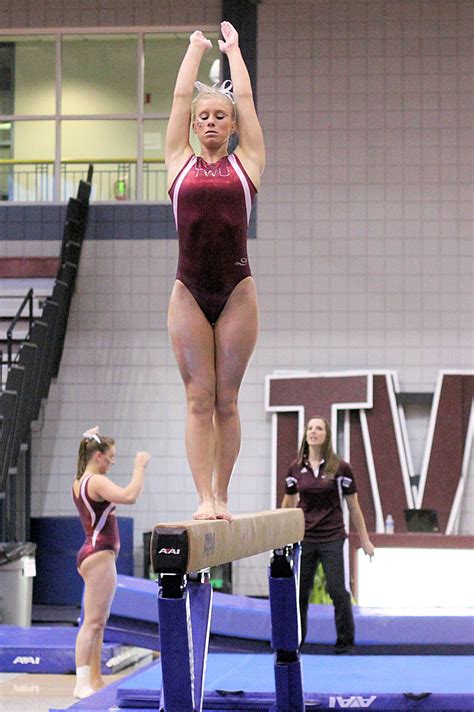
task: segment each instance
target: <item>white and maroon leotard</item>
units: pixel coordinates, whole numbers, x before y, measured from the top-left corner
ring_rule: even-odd
[[[88,475],[81,481],[79,495],[77,497],[73,488],[73,499],[79,513],[86,537],[85,541],[77,555],[76,564],[79,569],[85,558],[96,552],[106,550],[113,550],[117,557],[120,547],[120,538],[115,513],[116,504],[107,501],[99,502],[92,500],[88,493],[88,482],[93,475]]]
[[[183,282],[192,294],[210,323],[215,324],[235,286],[243,279],[251,274],[247,253],[248,226],[252,204],[257,191],[236,154],[230,154],[211,164],[207,163],[202,157],[193,155],[181,170],[170,188],[169,194],[172,201],[176,225],[179,237],[179,258],[176,278]]]

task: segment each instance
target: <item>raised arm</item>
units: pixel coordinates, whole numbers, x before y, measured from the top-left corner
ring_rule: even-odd
[[[197,30],[191,34],[189,46],[183,59],[178,73],[174,91],[171,111],[166,134],[165,147],[165,161],[170,185],[184,162],[193,153],[189,141],[189,136],[191,112],[191,106],[193,90],[202,58],[206,51],[212,47],[211,41],[205,37],[201,31]]]
[[[150,458],[150,454],[143,451],[136,454],[134,468],[129,484],[124,487],[119,486],[103,475],[95,475],[91,477],[88,488],[90,496],[99,500],[101,499],[118,504],[134,504],[140,495],[143,488],[145,470]]]
[[[229,63],[234,94],[236,99],[238,112],[238,124],[239,144],[236,152],[243,161],[246,168],[250,164],[249,176],[253,179],[256,175],[257,183],[265,165],[265,152],[263,135],[255,107],[249,74],[241,53],[238,41],[238,34],[234,27],[229,22],[223,21],[221,25],[221,30],[224,40],[218,40],[220,50],[227,55]]]

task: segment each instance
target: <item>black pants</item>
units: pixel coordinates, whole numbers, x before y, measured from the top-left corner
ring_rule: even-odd
[[[307,632],[307,619],[309,600],[314,582],[314,578],[318,563],[321,562],[325,574],[328,592],[333,602],[335,613],[335,622],[337,635],[336,650],[354,644],[355,627],[352,611],[351,596],[345,586],[343,549],[344,539],[321,544],[304,541],[302,547],[300,574],[300,593],[299,598],[303,645]]]

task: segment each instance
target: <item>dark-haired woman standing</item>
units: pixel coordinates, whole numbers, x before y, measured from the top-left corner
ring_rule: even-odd
[[[116,504],[134,504],[142,492],[145,469],[151,456],[146,452],[137,452],[133,474],[127,487],[118,486],[108,479],[107,474],[115,459],[115,440],[100,434],[97,426],[84,433],[79,446],[77,474],[73,484],[73,499],[79,513],[86,537],[85,541],[77,555],[77,568],[85,584],[83,608],[84,619],[76,640],[76,685],[74,691],[74,697],[85,698],[104,686],[100,665],[104,630],[116,587],[116,559],[120,546],[119,534],[115,513]]]
[[[305,535],[303,540],[300,575],[300,609],[303,645],[307,631],[307,617],[309,601],[317,566],[320,560],[326,577],[328,591],[334,606],[337,637],[335,654],[347,654],[353,650],[355,632],[348,576],[344,562],[343,548],[346,537],[342,509],[342,497],[345,497],[353,523],[359,535],[361,545],[365,553],[371,557],[374,553],[374,547],[368,536],[364,518],[358,501],[356,485],[350,465],[336,455],[333,449],[330,425],[325,418],[318,416],[309,419],[297,458],[288,473],[282,507],[289,508],[299,506],[303,511],[305,519]]]

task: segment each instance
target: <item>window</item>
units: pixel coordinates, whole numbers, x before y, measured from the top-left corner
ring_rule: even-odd
[[[109,32],[102,30],[95,32],[63,32],[40,36],[29,34],[12,36],[0,34],[0,200],[38,202],[64,202],[75,192],[78,179],[84,176],[89,162],[94,164],[93,201],[135,200],[144,201],[167,201],[164,162],[164,141],[176,74],[189,41],[189,32]],[[199,75],[199,80],[211,84],[220,78],[220,53],[217,46],[217,32],[207,32],[215,47],[203,57]]]

